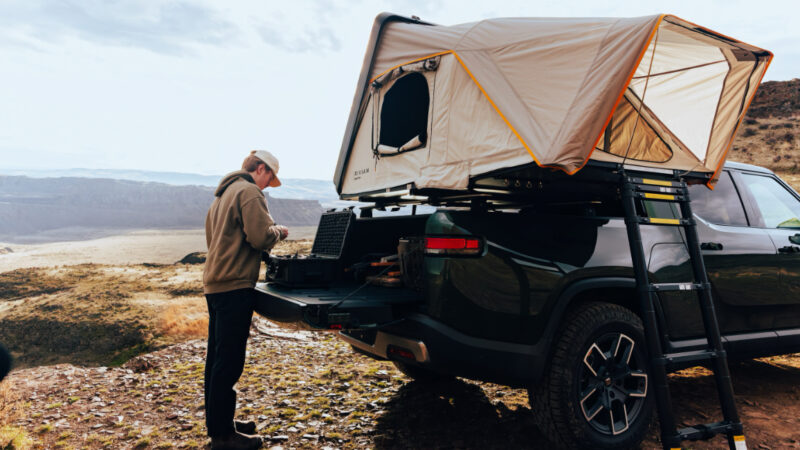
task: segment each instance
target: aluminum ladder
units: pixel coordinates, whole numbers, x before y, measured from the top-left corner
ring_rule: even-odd
[[[691,209],[687,184],[677,177],[670,179],[636,177],[621,172],[621,194],[629,243],[649,358],[649,366],[660,424],[663,449],[681,449],[681,441],[709,439],[718,434],[726,434],[730,449],[745,450],[746,446],[743,430],[736,407],[726,353],[723,347],[717,318],[712,299],[710,286]],[[671,369],[688,363],[707,363],[714,373],[723,420],[715,423],[700,424],[678,429],[676,425],[666,373]],[[659,327],[655,307],[658,291],[694,291],[698,296],[708,346],[702,350],[677,353],[663,353],[662,342],[666,342],[666,337]],[[649,278],[641,233],[641,225],[650,226],[674,226],[684,228],[687,248],[692,267],[694,280],[680,283],[652,283]],[[680,218],[667,218],[645,217],[637,212],[637,204],[645,200],[672,203],[680,206]]]

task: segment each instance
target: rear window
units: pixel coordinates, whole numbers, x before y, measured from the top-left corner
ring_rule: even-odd
[[[713,192],[704,185],[693,185],[689,188],[692,210],[695,214],[708,222],[721,225],[738,226],[748,226],[748,221],[741,200],[729,173],[725,170],[721,175]]]

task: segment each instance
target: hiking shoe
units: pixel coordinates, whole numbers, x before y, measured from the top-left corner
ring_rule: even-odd
[[[234,421],[235,431],[243,434],[254,435],[256,432],[256,423],[253,421]]]
[[[211,450],[253,450],[261,448],[262,444],[262,440],[260,436],[247,435],[236,432],[223,437],[211,437]]]

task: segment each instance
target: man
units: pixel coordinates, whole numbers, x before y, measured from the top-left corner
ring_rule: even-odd
[[[234,387],[244,368],[247,341],[256,298],[254,289],[260,269],[262,251],[268,251],[279,241],[288,237],[288,228],[274,224],[267,207],[263,189],[282,185],[277,176],[279,166],[278,161],[269,151],[255,150],[243,161],[242,170],[225,175],[215,193],[215,198],[208,212],[205,224],[208,250],[203,279],[209,314],[209,332],[205,379],[205,401],[206,423],[212,449],[255,449],[261,446],[261,437],[249,435],[255,432],[255,424],[251,422],[233,422],[237,395]]]

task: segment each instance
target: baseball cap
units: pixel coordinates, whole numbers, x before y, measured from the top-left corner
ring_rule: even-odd
[[[273,178],[270,183],[268,187],[277,187],[281,186],[281,182],[278,178],[279,164],[278,159],[274,155],[269,152],[265,150],[253,150],[250,154],[255,156],[265,163],[273,172]]]

